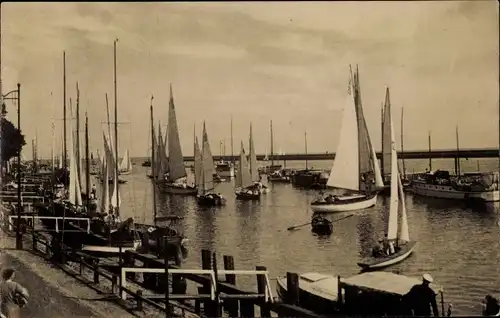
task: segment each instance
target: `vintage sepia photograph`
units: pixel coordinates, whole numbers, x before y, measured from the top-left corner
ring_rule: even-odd
[[[500,316],[500,185],[499,2],[494,0],[432,1],[399,1],[24,2],[0,2],[0,318],[117,317],[246,317],[429,317]]]

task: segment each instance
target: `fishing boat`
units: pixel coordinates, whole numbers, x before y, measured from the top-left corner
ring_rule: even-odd
[[[343,189],[349,191],[341,195],[330,195],[311,202],[311,209],[316,212],[338,212],[365,209],[374,206],[377,200],[377,191],[383,187],[383,183],[377,158],[370,137],[364,117],[362,107],[359,80],[359,72],[357,68],[354,76],[351,74],[347,103],[344,108],[340,139],[335,158],[327,184],[328,187]]]
[[[364,270],[377,269],[389,266],[401,262],[410,256],[416,243],[415,241],[410,241],[407,216],[403,188],[397,165],[397,157],[396,148],[394,140],[394,132],[392,128],[390,134],[392,143],[391,158],[391,182],[390,187],[391,191],[389,213],[387,224],[387,233],[386,231],[387,242],[382,250],[373,249],[372,257],[370,257],[357,264]],[[399,215],[402,223],[398,224]],[[391,117],[388,119],[392,121]]]
[[[250,176],[255,188],[262,194],[265,194],[269,192],[269,188],[266,186],[262,184],[260,175],[258,171],[256,154],[253,139],[253,135],[252,124],[250,124],[249,148],[249,160]]]
[[[124,156],[119,166],[119,173],[122,175],[126,175],[131,173],[132,171],[132,163],[129,155],[129,151],[130,150],[126,149]]]
[[[236,198],[242,200],[259,200],[261,195],[260,191],[255,185],[251,178],[250,170],[246,155],[244,150],[243,141],[241,144],[240,158],[236,175],[235,186],[235,190]]]
[[[214,192],[213,167],[213,158],[210,152],[208,138],[204,137],[201,154],[200,153],[197,137],[195,140],[195,178],[198,190],[197,201],[198,204],[204,206],[220,206],[225,205],[226,199],[221,195]],[[203,125],[203,135],[206,136],[206,127],[204,122]]]
[[[196,195],[198,191],[196,185],[193,183],[188,183],[187,174],[184,162],[180,141],[173,96],[172,87],[170,84],[169,118],[168,119],[168,132],[167,136],[168,140],[168,152],[169,156],[168,165],[168,171],[163,179],[160,174],[158,177],[157,184],[160,190],[164,193],[186,195]]]

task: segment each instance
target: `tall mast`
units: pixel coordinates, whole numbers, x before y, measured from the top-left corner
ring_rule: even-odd
[[[118,178],[119,174],[118,161],[118,118],[117,95],[117,74],[116,69],[117,65],[116,60],[116,45],[118,41],[118,37],[114,42],[114,50],[113,55],[114,59],[114,115],[115,119],[114,128],[115,137],[114,135],[115,145],[115,176],[114,180],[116,192],[119,186]],[[119,216],[119,204],[116,204],[116,216]]]
[[[403,172],[403,176],[406,180],[406,174],[405,161],[403,156],[404,148],[404,107],[402,107],[401,114],[401,151],[402,155],[401,156]]]
[[[64,50],[63,52],[63,167],[64,171],[67,171],[67,122],[66,124],[67,119],[66,100],[67,100],[66,91],[66,55]],[[66,183],[67,179],[66,181],[65,179],[65,185]],[[66,172],[65,175],[67,176]]]
[[[459,176],[461,172],[460,166],[459,145],[459,139],[458,124],[456,127],[456,148],[457,152],[456,161],[456,172],[455,172],[457,176]]]
[[[85,175],[86,179],[86,183],[87,207],[87,211],[90,211],[90,174],[89,153],[89,142],[88,121],[88,116],[86,112],[85,114],[85,154],[86,162],[85,160],[86,168],[86,173]],[[104,182],[108,182],[108,180],[104,180]]]
[[[231,148],[231,161],[233,164],[234,166],[234,158],[233,141],[233,117],[231,116]],[[500,155],[499,157],[499,168],[500,166]],[[500,153],[500,147],[499,149],[499,155]],[[499,134],[500,137],[500,132]],[[500,129],[498,130],[500,131]]]
[[[432,171],[432,160],[430,156],[431,156],[431,133],[429,130],[428,135],[428,147],[429,155],[428,153],[429,157],[429,171]]]
[[[308,165],[307,154],[308,153],[307,146],[307,132],[304,132],[305,149],[306,158],[305,163],[306,167],[306,171],[308,169]]]
[[[381,151],[382,155],[380,158],[380,162],[381,174],[383,178],[386,172],[384,172],[384,154],[383,156],[384,148],[384,103],[382,103],[381,106]]]
[[[154,140],[155,136],[154,132],[153,111],[153,107],[152,103],[153,103],[154,96],[152,94],[150,102],[150,109],[151,137],[151,144],[153,145],[151,148],[151,163],[153,180],[153,223],[156,227],[156,217],[157,213],[156,204],[156,184],[155,180],[156,180],[155,158],[155,153]]]
[[[76,166],[78,173],[78,183],[81,187],[82,184],[81,179],[81,166],[80,145],[80,120],[79,99],[80,101],[79,94],[79,89],[78,82],[76,82],[76,95],[77,93],[76,100],[76,162]]]
[[[271,166],[274,166],[274,146],[273,129],[272,120],[271,119],[270,124],[271,144],[271,148],[270,146],[271,152]]]

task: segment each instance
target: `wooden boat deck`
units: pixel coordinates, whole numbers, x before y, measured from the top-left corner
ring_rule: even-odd
[[[378,292],[400,296],[407,294],[414,285],[422,284],[422,278],[411,277],[387,272],[367,272],[347,278],[341,278],[341,286],[351,286],[362,290]],[[431,284],[430,286],[436,294],[444,289],[440,285]]]

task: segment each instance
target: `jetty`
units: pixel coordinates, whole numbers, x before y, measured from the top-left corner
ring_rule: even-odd
[[[324,317],[309,310],[299,307],[297,303],[298,287],[290,290],[291,303],[284,303],[275,298],[268,271],[265,266],[256,266],[252,269],[235,269],[232,255],[218,255],[215,251],[201,250],[201,267],[193,269],[183,268],[176,262],[170,261],[168,255],[151,254],[151,247],[146,243],[141,252],[125,250],[114,258],[99,258],[71,248],[51,239],[50,231],[37,222],[44,217],[33,215],[22,217],[23,249],[41,257],[57,266],[67,274],[95,290],[108,295],[107,299],[135,315],[147,317],[158,316],[158,311],[169,317],[221,317],[226,314],[232,317],[271,317],[273,312],[279,316],[308,317]],[[0,207],[2,211],[2,230],[14,238],[18,215],[9,215],[4,207]],[[238,286],[237,278],[243,276],[255,276],[254,288]],[[61,232],[65,229],[55,229]]]
[[[466,158],[499,158],[499,148],[472,148],[468,149],[464,148],[459,150],[454,149],[416,150],[397,151],[398,159],[443,159]],[[322,153],[293,153],[277,155],[273,155],[273,159],[277,161],[282,160],[286,161],[293,160],[333,160],[335,157],[335,152],[326,152]],[[227,156],[213,155],[214,161],[218,161],[222,160],[229,161],[239,160],[237,156]],[[264,154],[257,154],[257,160],[262,161],[267,156]],[[192,161],[194,160],[193,156],[187,156],[183,158],[186,161]],[[382,156],[382,152],[376,152],[377,157],[379,160]]]

